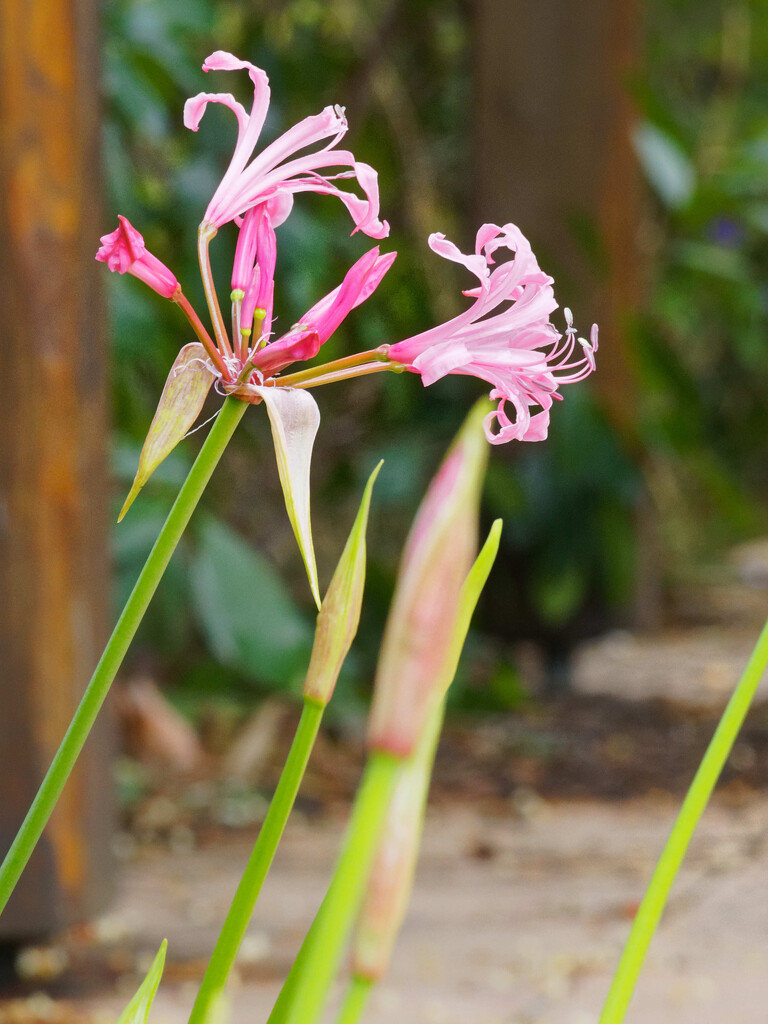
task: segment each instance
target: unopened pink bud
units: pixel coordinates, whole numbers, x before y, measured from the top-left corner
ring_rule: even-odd
[[[452,640],[460,607],[461,590],[476,554],[479,498],[488,452],[481,422],[488,409],[486,401],[474,407],[428,490],[406,544],[377,669],[368,736],[371,748],[403,756],[410,754],[424,728],[428,714],[450,683],[454,665]]]
[[[127,272],[138,278],[163,297],[172,298],[179,288],[178,281],[170,269],[158,259],[146,250],[143,237],[124,216],[118,216],[119,224],[118,229],[100,238],[102,244],[95,257],[97,261],[106,262],[109,270],[122,274]]]

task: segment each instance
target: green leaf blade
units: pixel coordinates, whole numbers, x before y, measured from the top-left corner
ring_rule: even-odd
[[[139,988],[118,1020],[116,1024],[147,1024],[150,1011],[162,977],[167,949],[167,940],[163,940],[159,950],[145,978]]]

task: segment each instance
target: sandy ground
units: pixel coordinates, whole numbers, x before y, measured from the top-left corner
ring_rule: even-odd
[[[445,798],[429,812],[413,901],[389,977],[374,991],[365,1021],[381,1024],[595,1024],[632,918],[681,799],[657,788],[616,800],[544,798],[522,787],[505,797],[503,787],[491,799]],[[694,841],[648,960],[627,1024],[767,1024],[768,1015],[768,788],[759,784],[730,785],[714,800]],[[151,1016],[151,1024],[179,1024],[186,1020],[200,975],[251,845],[245,833],[198,835],[195,842],[153,843],[125,849],[116,904],[103,919],[60,939],[53,950],[67,970],[47,988],[58,1001],[28,1001],[38,982],[26,983],[27,1013],[17,1004],[0,1004],[0,1024],[20,1022],[65,1020],[116,1021],[163,938],[170,940],[166,975]],[[244,945],[232,1005],[232,1024],[265,1022],[284,975],[326,886],[344,822],[344,804],[337,801],[323,812],[293,817]],[[663,695],[696,708],[723,704],[748,655],[756,632],[719,634],[707,629],[645,642],[620,633],[584,648],[576,665],[576,683],[586,702],[602,694],[640,702]],[[764,756],[742,749],[746,762]]]
[[[534,805],[525,816],[484,816],[464,807],[430,814],[414,897],[389,978],[374,992],[366,1020],[373,1024],[397,1021],[431,1024],[584,1024],[595,1021],[630,920],[675,813],[671,800],[645,799],[626,805]],[[628,1021],[661,1024],[764,1024],[768,1017],[768,799],[750,798],[734,807],[720,801],[711,808],[693,846],[644,972]],[[150,959],[163,937],[169,938],[169,971],[152,1015],[153,1024],[184,1022],[195,991],[190,976],[201,968],[249,847],[242,842],[175,855],[163,850],[145,851],[125,870],[118,904],[101,928]],[[245,965],[234,993],[232,1021],[265,1021],[284,972],[322,893],[340,835],[337,822],[293,822],[245,942]],[[102,1020],[116,1019],[136,978],[129,974],[122,979],[120,995],[92,994],[76,1003]]]

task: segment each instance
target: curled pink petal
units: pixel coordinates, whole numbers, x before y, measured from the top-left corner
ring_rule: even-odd
[[[481,283],[485,283],[490,274],[486,258],[480,254],[472,255],[464,255],[454,243],[447,240],[445,235],[441,233],[432,233],[427,240],[431,249],[442,257],[462,264],[480,279]]]
[[[266,201],[266,206],[273,229],[279,227],[288,217],[292,209],[294,200],[291,194],[278,193]]]
[[[242,60],[227,51],[218,50],[207,57],[202,66],[204,71],[219,70],[235,70],[248,69],[252,81],[258,89],[268,85],[268,78],[265,72],[247,60]]]
[[[202,92],[186,100],[184,108],[183,119],[184,126],[193,131],[198,131],[200,122],[209,103],[218,103],[226,106],[234,112],[238,121],[239,135],[243,135],[248,123],[248,115],[242,105],[230,93],[208,93]]]

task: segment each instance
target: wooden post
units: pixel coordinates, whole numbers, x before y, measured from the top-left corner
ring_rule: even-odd
[[[558,302],[573,308],[576,325],[585,337],[593,320],[600,325],[600,349],[593,383],[615,428],[640,466],[644,459],[637,418],[637,387],[628,345],[628,324],[641,301],[644,267],[639,239],[644,191],[631,142],[633,115],[629,87],[641,40],[642,10],[641,0],[518,0],[475,0],[475,115],[478,222],[516,222],[530,240],[543,268],[555,277]],[[649,500],[641,495],[636,516],[639,562],[631,615],[636,626],[657,629],[662,611],[658,531]]]
[[[102,223],[99,210],[98,29],[96,0],[0,0],[0,352],[3,360],[0,417],[0,855],[6,851],[56,749],[103,645],[108,618],[105,357],[103,314],[95,252]],[[107,733],[103,727],[93,735],[38,848],[0,922],[0,940],[21,941],[89,913],[104,900],[109,872],[108,830],[111,823]]]
[[[556,294],[561,304],[573,307],[577,327],[586,335],[592,321],[599,321],[601,333],[600,369],[593,380],[618,428],[632,439],[634,384],[625,340],[627,315],[637,307],[642,274],[637,242],[642,191],[631,144],[632,113],[627,88],[641,26],[638,0],[586,0],[577,4],[561,0],[476,0],[476,107],[475,118],[479,217],[483,220],[517,223],[531,241],[543,268],[556,277]]]

